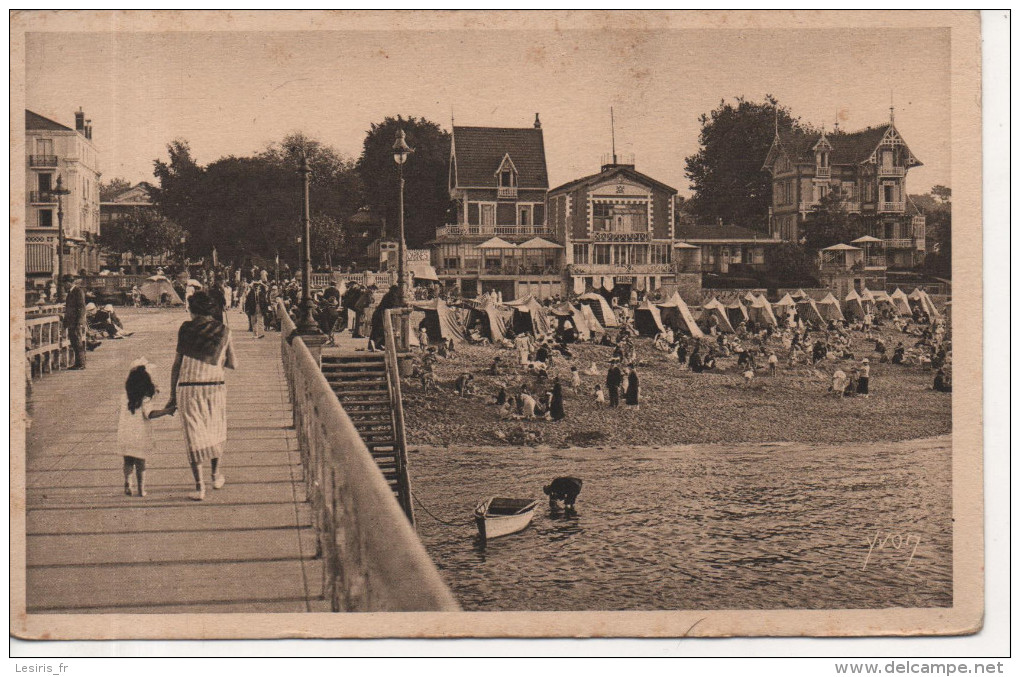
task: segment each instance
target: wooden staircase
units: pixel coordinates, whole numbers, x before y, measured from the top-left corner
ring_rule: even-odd
[[[321,370],[344,409],[352,421],[412,525],[414,520],[409,479],[407,474],[406,449],[397,365],[391,363],[386,352],[348,351],[324,349],[321,358]]]

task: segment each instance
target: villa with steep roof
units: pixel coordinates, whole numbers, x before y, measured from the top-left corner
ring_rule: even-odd
[[[562,293],[563,244],[551,240],[551,232],[546,224],[546,195],[548,183],[543,133],[537,113],[533,127],[522,128],[453,126],[449,172],[449,193],[456,206],[456,223],[440,226],[431,242],[432,264],[440,280],[448,286],[455,286],[467,297],[497,291],[505,301],[532,295],[538,298],[547,298]]]
[[[917,266],[925,256],[925,218],[907,196],[906,179],[909,170],[922,164],[913,154],[895,126],[892,111],[889,123],[853,132],[838,131],[813,133],[796,130],[777,132],[763,167],[772,177],[772,199],[770,225],[772,235],[787,241],[800,241],[811,226],[812,212],[822,199],[833,192],[838,194],[846,211],[859,217],[867,234],[883,241],[884,255],[872,257],[873,264],[896,269]]]

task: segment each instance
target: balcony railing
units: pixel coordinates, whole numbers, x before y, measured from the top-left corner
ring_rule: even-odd
[[[48,191],[31,191],[29,194],[29,199],[32,204],[55,204],[57,201],[56,196],[52,193]]]
[[[521,237],[546,236],[551,234],[551,229],[544,225],[447,225],[436,228],[436,238],[472,235]]]
[[[518,195],[518,188],[515,186],[506,187],[502,186],[498,188],[497,197],[501,199],[516,199]]]
[[[673,264],[572,264],[568,272],[573,275],[601,275],[638,274],[668,274],[674,272]]]
[[[58,159],[56,155],[29,155],[29,163],[31,167],[36,168],[36,167],[43,168],[53,168],[57,167]]]
[[[827,179],[831,177],[831,167],[816,167],[816,178],[822,178]]]
[[[896,248],[900,249],[909,248],[913,248],[915,244],[913,238],[888,238],[883,240],[886,248]]]
[[[528,276],[557,277],[561,275],[562,268],[557,266],[508,266],[489,267],[481,270],[477,267],[440,267],[436,269],[437,275],[442,276],[478,276],[482,277],[489,276],[510,276],[517,277]]]
[[[885,256],[881,255],[874,255],[865,257],[865,268],[885,268],[887,265]]]
[[[878,175],[888,177],[901,177],[905,176],[906,169],[904,167],[890,166],[880,166],[878,168]]]
[[[905,211],[905,201],[900,201],[898,202],[879,202],[878,207],[878,212],[901,212]]]

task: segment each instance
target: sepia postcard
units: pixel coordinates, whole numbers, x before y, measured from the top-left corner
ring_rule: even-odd
[[[978,632],[983,616],[981,17],[976,11],[799,11],[795,12],[523,11],[15,11],[11,18],[11,635],[23,639],[644,637],[951,635]]]

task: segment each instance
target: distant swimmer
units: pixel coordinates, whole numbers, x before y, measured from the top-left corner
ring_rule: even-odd
[[[574,477],[557,477],[548,485],[543,488],[543,492],[549,496],[550,507],[555,508],[558,501],[563,501],[565,509],[573,509],[576,499],[582,488],[582,480]]]

